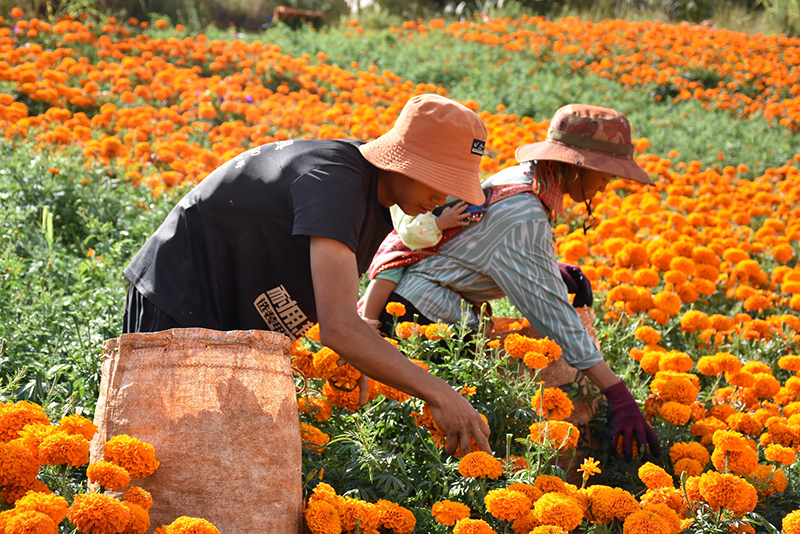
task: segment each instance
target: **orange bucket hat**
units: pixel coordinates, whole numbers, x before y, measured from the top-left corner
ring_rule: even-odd
[[[488,135],[486,127],[478,115],[461,104],[436,94],[426,94],[413,97],[406,103],[392,128],[387,133],[359,147],[361,154],[371,163],[381,169],[402,174],[442,192],[471,204],[482,205],[485,200],[479,176],[481,160]]]
[[[633,158],[635,151],[631,139],[631,129],[629,121],[620,113],[612,109],[592,105],[570,104],[559,109],[551,120],[545,141],[521,146],[517,148],[515,155],[518,162],[550,160],[562,162],[592,169],[619,177],[650,185],[655,184]]]

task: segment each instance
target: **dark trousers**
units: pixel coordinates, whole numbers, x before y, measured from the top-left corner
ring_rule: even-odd
[[[122,334],[131,333],[155,332],[183,327],[176,320],[156,306],[142,295],[133,284],[129,284],[123,317]]]

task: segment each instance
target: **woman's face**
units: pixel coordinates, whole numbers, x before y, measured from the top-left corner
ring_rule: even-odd
[[[427,185],[399,173],[388,171],[382,171],[381,175],[387,185],[387,191],[390,203],[384,205],[397,204],[404,213],[411,216],[416,216],[431,211],[437,207],[444,204],[448,195]]]
[[[571,166],[562,180],[562,191],[570,196],[575,202],[582,202],[593,197],[598,192],[604,191],[609,182],[617,177],[608,173],[586,168]]]

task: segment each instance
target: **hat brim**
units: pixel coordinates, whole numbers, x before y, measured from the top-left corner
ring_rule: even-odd
[[[562,162],[592,169],[611,174],[618,177],[649,185],[654,185],[653,181],[644,170],[636,162],[633,158],[619,157],[591,150],[576,148],[549,139],[545,141],[519,146],[514,154],[519,163],[530,161],[541,161],[546,160]]]
[[[470,170],[443,164],[424,158],[401,147],[394,130],[390,131],[374,140],[359,146],[359,151],[369,162],[380,169],[399,173],[470,204],[481,205],[485,203],[485,197],[477,170]]]

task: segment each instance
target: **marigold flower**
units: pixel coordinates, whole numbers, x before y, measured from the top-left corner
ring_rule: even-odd
[[[673,479],[664,469],[650,462],[647,462],[640,467],[638,471],[638,476],[649,489],[654,489],[666,487],[673,487]]]
[[[554,493],[544,494],[534,505],[534,515],[542,524],[546,524],[558,526],[568,531],[575,529],[582,522],[584,514],[583,508],[573,497],[560,493]]]
[[[710,460],[710,454],[707,448],[698,442],[691,442],[687,443],[677,442],[670,449],[669,455],[672,461],[675,463],[684,458],[692,459],[698,462],[703,468]]]
[[[698,310],[689,310],[681,317],[681,332],[694,333],[710,328],[711,324],[710,318],[704,313]]]
[[[672,350],[663,354],[659,360],[659,371],[671,371],[685,373],[692,369],[694,366],[694,362],[690,356],[684,352]]]
[[[672,401],[687,405],[691,405],[696,400],[699,390],[689,379],[681,377],[670,377],[662,380],[658,380],[658,374],[657,379],[651,382],[651,390],[666,402]]]
[[[784,517],[782,521],[782,528],[785,534],[800,534],[800,509],[795,511],[791,512]]]
[[[431,510],[434,519],[439,523],[446,526],[452,526],[461,519],[468,518],[470,514],[470,510],[468,506],[461,503],[455,502],[449,500],[445,500],[434,503]]]
[[[627,491],[620,488],[598,485],[588,487],[585,491],[589,498],[589,506],[593,523],[608,523],[616,519],[623,522],[629,515],[639,510],[640,506],[635,497]]]
[[[383,528],[391,530],[395,534],[411,534],[414,530],[416,523],[416,519],[411,511],[395,503],[381,499],[376,504],[378,508],[380,516],[380,524]]]
[[[523,359],[527,353],[533,351],[536,347],[535,340],[521,334],[511,333],[504,339],[503,343],[505,351],[511,356],[515,358]]]
[[[406,315],[406,309],[404,305],[400,303],[396,302],[388,302],[384,310],[390,315],[397,317],[401,317]]]
[[[651,511],[645,510],[640,510],[629,515],[625,520],[623,524],[623,534],[640,534],[644,533],[651,534],[673,534],[669,523],[659,515]]]
[[[15,514],[11,515],[6,523],[4,532],[8,534],[58,534],[58,526],[48,515],[34,510],[29,510],[21,511],[15,510]]]
[[[704,466],[699,462],[691,458],[682,458],[674,462],[674,472],[679,478],[682,473],[686,472],[688,476],[699,476],[704,471]]]
[[[665,403],[660,409],[659,414],[664,420],[672,424],[680,426],[689,422],[691,417],[691,407],[687,405],[672,401]]]
[[[324,446],[330,441],[330,436],[312,425],[300,422],[300,430],[301,438],[303,442],[303,446],[310,450],[317,451],[321,451]]]
[[[795,372],[800,371],[800,356],[796,355],[787,355],[780,358],[779,357],[778,364],[779,367],[786,370]]]
[[[205,519],[183,516],[178,518],[169,525],[167,527],[166,534],[220,534],[218,529],[211,523]]]
[[[149,510],[153,503],[152,495],[146,490],[137,486],[132,486],[123,494],[123,500],[138,505],[144,509]]]
[[[786,466],[793,464],[797,458],[796,452],[792,448],[786,447],[776,444],[770,444],[765,449],[765,458],[769,461],[779,463]]]
[[[329,401],[323,397],[315,395],[310,395],[306,396],[298,397],[298,409],[299,413],[307,413],[311,415],[319,422],[323,422],[329,419],[332,415],[332,407]]]
[[[18,433],[27,425],[34,425],[38,424],[45,425],[49,425],[50,423],[41,406],[27,401],[20,401],[15,404],[11,405],[0,403],[0,442],[6,443],[18,437]]]
[[[530,426],[530,439],[540,443],[550,442],[551,449],[568,449],[577,446],[580,433],[578,429],[570,423],[565,421],[551,421],[544,423],[535,423]]]
[[[755,470],[758,464],[758,456],[754,449],[749,448],[738,450],[728,450],[718,447],[712,452],[711,459],[712,463],[717,470],[721,472],[729,472],[740,476],[749,475]]]
[[[114,534],[124,531],[130,520],[130,513],[122,502],[100,493],[90,493],[76,496],[68,515],[69,520],[81,531],[87,534]]]
[[[16,440],[8,443],[0,443],[0,486],[17,487],[26,487],[32,484],[39,472],[39,466],[29,451],[20,440]]]
[[[68,434],[81,435],[88,440],[91,441],[97,431],[97,426],[90,420],[78,414],[75,414],[63,417],[59,423],[58,428]]]
[[[29,492],[15,503],[15,510],[22,511],[32,510],[46,515],[57,525],[67,516],[69,504],[63,497],[53,494],[35,492]]]
[[[342,530],[346,532],[355,531],[357,526],[364,532],[372,532],[377,531],[380,525],[380,511],[377,505],[351,498],[345,496],[343,505],[339,510],[339,516]]]
[[[541,525],[534,528],[530,530],[529,534],[569,534],[567,531],[560,527],[555,525]],[[517,534],[517,530],[515,528],[515,534]]]
[[[788,483],[785,473],[781,470],[773,466],[759,464],[751,474],[755,486],[758,493],[764,495],[774,495],[785,491]]]
[[[473,519],[465,518],[458,521],[455,525],[453,532],[453,534],[496,534],[496,532],[489,524],[482,520],[478,519]]]
[[[106,460],[126,469],[132,478],[142,479],[152,474],[158,468],[159,463],[156,459],[154,449],[152,445],[145,443],[138,439],[125,435],[120,435],[114,437],[104,445],[104,454]]]
[[[520,492],[521,493],[528,497],[532,504],[545,493],[541,489],[533,485],[522,483],[517,482],[509,485],[508,489]]]
[[[304,512],[306,523],[310,531],[314,534],[340,534],[342,531],[338,511],[333,505],[325,501],[319,500],[317,501],[310,501]]]
[[[588,480],[588,478],[596,474],[602,473],[599,467],[599,461],[595,461],[592,457],[587,457],[578,469],[578,471],[582,473],[583,480]]]
[[[715,510],[722,508],[732,511],[735,515],[743,515],[754,510],[758,500],[756,489],[744,479],[732,474],[709,471],[703,474],[699,480],[699,492],[701,497]]]
[[[647,326],[641,326],[636,329],[635,334],[635,338],[647,344],[658,344],[661,339],[661,334],[657,332],[654,328]]]
[[[101,461],[89,465],[87,469],[87,476],[90,482],[100,484],[104,489],[116,491],[120,490],[128,486],[130,482],[130,475],[125,469],[110,462],[105,461]]]
[[[463,456],[459,462],[458,469],[460,475],[466,478],[486,478],[497,479],[502,475],[503,471],[502,463],[488,453],[480,451],[471,452]]]
[[[537,391],[531,400],[531,404],[535,412],[541,416],[555,420],[563,420],[570,416],[574,408],[573,404],[564,391],[558,388],[545,388]]]
[[[305,337],[312,341],[320,342],[320,328],[318,323],[312,326],[305,334]]]
[[[150,526],[150,519],[148,511],[136,504],[127,501],[123,501],[123,505],[128,511],[130,515],[130,519],[125,531],[121,534],[146,534]]]

